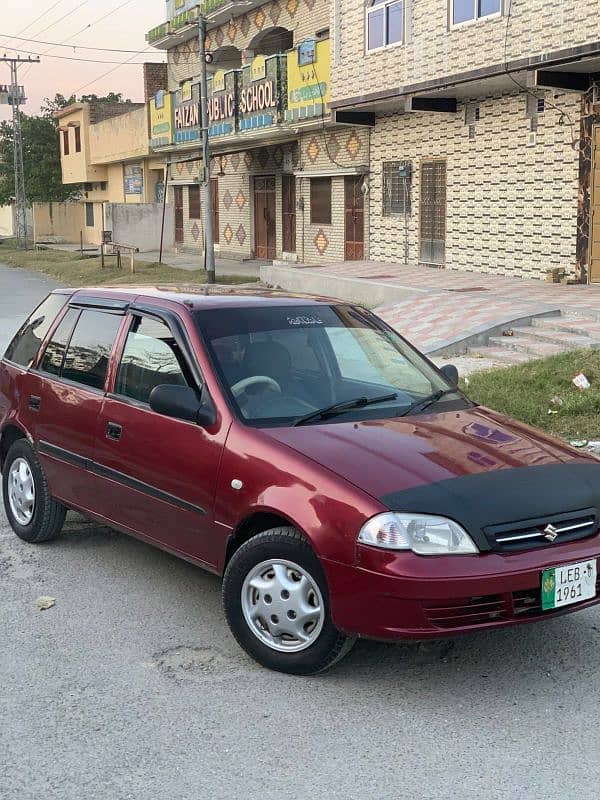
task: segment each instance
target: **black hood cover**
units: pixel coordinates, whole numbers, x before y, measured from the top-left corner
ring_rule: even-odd
[[[572,511],[595,515],[597,521],[600,507],[600,463],[571,463],[523,467],[467,475],[388,494],[380,498],[381,502],[391,510],[438,515],[447,517],[461,524],[471,536],[481,551],[492,550],[494,538],[489,535],[491,526],[500,526],[504,530],[521,530],[530,525],[544,525],[549,522],[568,518]],[[580,538],[575,534],[564,541]]]

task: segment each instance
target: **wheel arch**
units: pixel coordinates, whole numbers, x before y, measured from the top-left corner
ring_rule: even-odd
[[[280,512],[265,510],[257,510],[246,517],[238,524],[228,539],[226,547],[224,569],[226,567],[234,553],[238,550],[240,546],[255,536],[263,532],[273,528],[286,527],[291,527],[298,531],[306,540],[310,542],[309,538],[301,528],[293,521],[288,517]]]
[[[12,445],[21,438],[30,439],[24,429],[13,423],[8,423],[2,430],[0,434],[0,471],[2,470],[7,455]]]

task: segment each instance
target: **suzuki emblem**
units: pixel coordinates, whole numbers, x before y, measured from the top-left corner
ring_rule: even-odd
[[[559,532],[552,524],[548,524],[544,529],[543,532],[547,540],[552,543],[558,538]]]

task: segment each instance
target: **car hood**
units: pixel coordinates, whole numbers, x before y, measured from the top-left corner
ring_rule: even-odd
[[[476,528],[489,524],[525,519],[600,505],[600,462],[530,427],[482,407],[397,418],[263,430],[267,435],[309,457],[376,498],[387,508],[444,514]]]

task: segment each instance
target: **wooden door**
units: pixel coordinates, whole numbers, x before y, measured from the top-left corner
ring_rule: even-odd
[[[276,255],[276,216],[275,179],[274,175],[254,178],[254,219],[255,241],[255,258],[274,259]]]
[[[592,172],[591,180],[592,190],[591,188],[592,200],[590,226],[590,269],[589,280],[593,283],[600,283],[600,126],[596,127],[593,141]]]
[[[421,162],[420,222],[420,253],[419,258],[421,262],[436,264],[443,264],[445,260],[445,232],[446,210],[446,160],[432,160]]]
[[[211,193],[212,211],[213,233],[213,240],[215,244],[219,244],[219,197],[218,178],[211,178]]]
[[[345,260],[362,260],[364,256],[364,196],[362,192],[363,176],[353,176],[344,178],[345,239]]]
[[[183,243],[184,239],[184,222],[183,199],[183,187],[179,186],[174,188],[174,200],[175,222],[175,243]]]
[[[282,174],[282,220],[283,242],[283,251],[287,253],[296,253],[296,184],[294,175]]]

